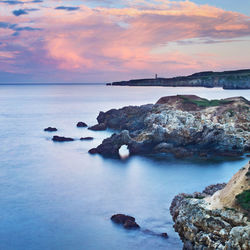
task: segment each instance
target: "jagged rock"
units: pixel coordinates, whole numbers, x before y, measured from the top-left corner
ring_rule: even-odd
[[[93,154],[97,154],[98,152],[96,148],[93,148],[89,150],[88,153]]]
[[[129,229],[136,229],[141,227],[135,222],[135,218],[134,217],[122,214],[116,214],[112,216],[111,219],[114,223],[118,224],[122,224],[124,228]]]
[[[52,140],[58,142],[75,141],[74,140],[73,138],[58,136],[53,136]]]
[[[76,126],[79,127],[87,127],[87,124],[83,122],[78,122]]]
[[[173,200],[170,208],[170,212],[174,221],[174,228],[179,234],[184,244],[183,249],[196,250],[205,249],[203,250],[216,249],[226,250],[233,249],[239,249],[246,250],[250,249],[250,241],[249,237],[250,233],[250,223],[248,215],[245,212],[235,201],[237,194],[243,190],[248,190],[250,185],[250,181],[247,177],[250,168],[248,164],[246,167],[238,171],[229,182],[228,184],[218,184],[207,187],[202,193],[186,194],[178,194]]]
[[[151,104],[147,104],[149,105],[143,105],[139,107],[137,106],[129,106],[118,110],[116,109],[112,109],[104,113],[105,112],[100,112],[97,118],[98,123],[101,124],[106,124],[107,127],[113,129],[124,130],[135,131],[144,128],[144,120],[147,114],[151,109],[153,105]]]
[[[106,124],[102,123],[98,124],[97,124],[88,128],[89,130],[98,131],[102,131],[107,129],[107,128]]]
[[[101,145],[100,145],[96,148],[98,153],[99,153],[105,156],[114,156],[114,157],[119,155],[119,150],[122,145],[129,145],[132,141],[127,130],[125,130],[120,133],[121,134],[113,134],[111,137],[104,140]]]
[[[93,140],[95,138],[91,137],[84,137],[80,138],[80,140]]]
[[[219,190],[223,189],[226,185],[226,183],[219,183],[221,184],[210,185],[205,188],[202,193],[205,195],[203,196],[212,195]]]
[[[106,112],[101,112],[97,118],[99,124],[93,127],[105,129],[108,128],[115,129],[122,132],[114,134],[109,138],[104,140],[101,145],[97,147],[99,153],[108,156],[118,156],[118,150],[120,146],[127,145],[131,154],[169,153],[179,158],[196,156],[205,158],[212,157],[216,155],[225,156],[238,156],[250,150],[249,132],[250,116],[250,106],[249,101],[241,97],[237,97],[211,101],[195,96],[190,95],[186,96],[177,96],[163,97],[154,105],[130,106],[119,109],[113,109]],[[122,134],[124,129],[127,131],[127,139]]]
[[[45,128],[44,131],[49,132],[53,132],[57,131],[57,128],[49,127],[47,128]]]

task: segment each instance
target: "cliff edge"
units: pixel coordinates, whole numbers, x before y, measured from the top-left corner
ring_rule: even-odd
[[[141,79],[135,79],[127,81],[124,81],[109,83],[106,85],[121,86],[157,86],[176,87],[180,87],[184,86],[189,87],[206,87],[210,88],[215,87],[221,87],[225,89],[250,89],[250,69],[246,69],[244,70],[227,71],[221,72],[217,72],[209,71],[196,73],[188,76],[182,76],[170,78],[163,78]]]
[[[227,184],[221,184],[213,185],[205,189],[202,193],[186,194],[178,194],[173,200],[170,209],[170,211],[174,221],[174,229],[179,233],[180,237],[184,243],[183,249],[190,250],[196,250],[200,249],[207,250],[214,249],[227,250],[231,249],[244,250],[250,249],[250,223],[249,219],[250,211],[250,166],[248,163],[246,166],[238,171]]]

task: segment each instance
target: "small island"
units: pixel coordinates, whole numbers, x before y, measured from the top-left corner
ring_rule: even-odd
[[[239,70],[219,72],[208,71],[196,73],[188,76],[181,76],[170,78],[160,78],[155,75],[155,78],[143,79],[135,79],[127,81],[122,81],[110,83],[106,85],[117,86],[153,86],[176,87],[205,87],[210,88],[217,87],[221,87],[224,89],[250,89],[250,69],[242,69],[244,70]]]
[[[154,105],[150,104],[139,106],[129,106],[119,109],[112,109],[106,112],[100,112],[97,118],[98,124],[96,125],[106,129],[108,128],[117,131],[112,136],[106,139],[96,148],[89,151],[90,154],[98,153],[104,156],[113,157],[119,157],[119,149],[126,144],[131,155],[157,154],[162,153],[169,155],[173,155],[177,158],[184,158],[197,157],[208,158],[216,156],[224,156],[236,157],[248,153],[250,149],[249,132],[249,114],[250,104],[248,100],[242,97],[235,97],[218,100],[209,100],[193,95],[178,95],[176,96],[168,96],[160,98]]]

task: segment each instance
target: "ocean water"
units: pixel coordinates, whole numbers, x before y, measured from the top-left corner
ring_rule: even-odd
[[[169,211],[170,202],[177,193],[200,191],[208,185],[229,180],[234,173],[249,160],[243,157],[238,159],[221,161],[194,161],[167,159],[163,157],[132,157],[126,160],[105,159],[97,155],[93,156],[88,154],[89,149],[100,144],[103,139],[110,135],[111,131],[97,132],[90,131],[85,128],[76,128],[76,122],[83,121],[90,125],[95,124],[98,113],[113,108],[119,108],[125,105],[136,105],[156,102],[162,96],[178,94],[195,94],[211,99],[235,96],[243,96],[250,100],[250,90],[231,90],[196,88],[128,87],[109,87],[97,85],[66,86],[54,85],[37,86],[19,85],[10,86],[2,85],[0,89],[0,250],[86,250],[169,249],[173,250],[182,249],[182,243],[173,229],[173,224]],[[134,216],[143,229],[148,229],[158,233],[167,232],[170,239],[164,239],[137,231],[128,231],[110,222],[110,216],[116,213],[124,213]],[[63,143],[55,143],[50,140],[54,134],[78,138],[88,136],[94,136],[94,141],[78,141]],[[47,133],[42,130],[50,125],[59,128],[57,133]]]

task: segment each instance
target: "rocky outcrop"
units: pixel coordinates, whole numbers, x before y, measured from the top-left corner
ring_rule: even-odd
[[[107,129],[107,128],[106,124],[102,123],[98,124],[97,124],[88,128],[89,130],[98,131],[102,131]]]
[[[185,86],[190,87],[206,87],[210,88],[215,87],[222,87],[225,89],[250,89],[250,69],[244,70],[229,71],[219,72],[213,72],[211,71],[196,73],[189,76],[185,76],[170,78],[165,78],[143,79],[138,79],[127,81],[114,82],[106,85],[123,86],[163,86],[170,87],[168,86],[179,87]]]
[[[95,139],[92,137],[83,137],[79,139],[84,141],[88,140],[87,141]]]
[[[135,222],[135,218],[134,217],[122,214],[116,214],[112,216],[111,219],[114,223],[118,224],[122,224],[125,229],[137,229],[141,227]]]
[[[87,124],[83,122],[78,122],[76,126],[79,127],[87,127]]]
[[[136,222],[134,217],[128,215],[120,214],[116,214],[112,216],[110,218],[114,223],[124,225],[122,226],[126,229],[141,229],[141,232],[142,232],[149,235],[154,236],[158,236],[166,239],[168,238],[168,234],[166,232],[160,233],[153,232],[152,230],[146,229],[142,229],[141,228]]]
[[[73,138],[58,136],[53,136],[52,140],[56,142],[63,142],[70,141],[74,141],[74,139]]]
[[[170,211],[174,221],[174,229],[179,233],[180,237],[184,243],[183,249],[193,250],[200,249],[208,250],[212,249],[231,250],[231,249],[244,250],[250,249],[250,230],[249,211],[244,210],[238,205],[235,197],[243,191],[249,190],[250,184],[250,180],[248,174],[250,170],[249,163],[247,166],[235,174],[228,184],[210,186],[201,193],[195,193],[191,195],[185,194],[180,194],[175,197],[171,204]],[[248,198],[248,204],[250,202]]]
[[[127,145],[131,155],[136,154],[144,154],[161,153],[172,154],[178,158],[195,156],[204,157],[208,157],[216,155],[227,156],[237,156],[249,151],[250,147],[249,134],[250,136],[250,106],[249,101],[241,97],[230,98],[219,100],[209,100],[195,96],[189,95],[187,96],[180,95],[161,98],[155,105],[130,106],[119,109],[113,109],[106,112],[101,112],[97,118],[99,127],[115,129],[119,132],[106,139],[96,148],[96,152],[106,156],[117,157],[119,149],[122,145]]]
[[[45,128],[44,131],[49,132],[53,132],[57,131],[57,128],[51,127],[47,127],[49,128]]]

